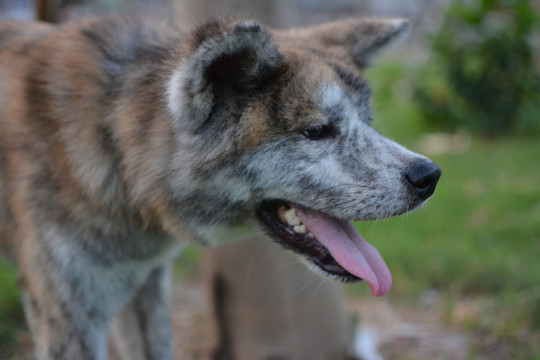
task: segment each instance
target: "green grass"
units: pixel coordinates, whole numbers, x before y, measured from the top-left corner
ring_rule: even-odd
[[[10,356],[14,350],[13,346],[17,341],[17,337],[20,332],[24,330],[24,316],[20,302],[20,297],[18,288],[16,282],[16,271],[14,267],[5,264],[0,261],[0,359],[5,359],[5,356]]]
[[[449,155],[433,157],[443,170],[443,174],[435,194],[424,208],[414,213],[393,219],[358,224],[359,229],[384,255],[396,275],[395,291],[405,293],[431,287],[447,291],[452,290],[466,295],[489,294],[504,291],[525,291],[540,284],[540,175],[540,166],[534,166],[540,153],[540,142],[511,140],[494,143],[473,142],[472,150],[462,155]]]

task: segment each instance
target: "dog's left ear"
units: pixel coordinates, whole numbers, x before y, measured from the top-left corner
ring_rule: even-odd
[[[409,22],[405,19],[365,19],[361,18],[357,19],[350,19],[340,20],[309,28],[301,29],[296,29],[280,32],[280,36],[284,37],[322,53],[329,57],[333,57],[350,64],[363,68],[367,66],[372,56],[382,49],[393,43],[408,31],[409,27]]]
[[[215,104],[222,98],[248,91],[257,87],[269,77],[276,73],[281,64],[281,56],[272,40],[270,35],[263,26],[252,21],[231,19],[216,19],[199,26],[191,35],[183,51],[187,54],[183,61],[175,71],[170,81],[168,90],[169,106],[176,115],[189,116],[189,126],[197,128],[206,120]]]

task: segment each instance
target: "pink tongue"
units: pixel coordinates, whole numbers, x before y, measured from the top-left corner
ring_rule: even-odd
[[[374,247],[364,240],[354,227],[352,222],[333,219],[321,213],[310,210],[297,206],[293,206],[303,223],[319,242],[329,250],[333,258],[345,269],[352,274],[367,281],[374,296],[381,296],[386,294],[390,289],[392,285],[392,279],[390,271],[379,253]]]

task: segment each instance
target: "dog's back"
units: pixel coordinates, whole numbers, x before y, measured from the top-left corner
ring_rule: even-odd
[[[24,68],[29,59],[25,55],[29,52],[36,42],[48,33],[52,28],[47,25],[35,23],[31,24],[14,21],[0,23],[0,141],[0,247],[4,253],[12,254],[13,244],[7,242],[15,237],[13,226],[13,211],[9,205],[9,198],[8,163],[7,148],[13,145],[7,135],[7,128],[17,116],[16,112],[25,106],[17,100],[17,94],[21,91],[22,85],[19,80],[20,69]]]
[[[119,172],[124,153],[131,145],[143,150],[144,144],[133,142],[136,135],[144,138],[144,132],[152,128],[160,103],[154,100],[161,90],[161,79],[153,72],[161,63],[162,54],[158,37],[170,34],[152,26],[148,26],[131,19],[110,18],[105,20],[89,20],[83,23],[54,26],[37,23],[9,22],[0,24],[0,245],[12,254],[21,245],[16,243],[30,237],[22,233],[26,229],[39,227],[40,222],[57,223],[77,223],[76,228],[90,232],[89,228],[113,229],[110,233],[127,233],[138,214],[126,214],[127,202],[123,183],[127,178]],[[146,121],[125,123],[117,118],[130,118],[139,116]],[[140,95],[138,103],[130,100],[126,93]]]

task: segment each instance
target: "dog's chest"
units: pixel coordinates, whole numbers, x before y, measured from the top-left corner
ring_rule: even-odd
[[[78,288],[77,292],[85,302],[99,304],[98,309],[111,316],[117,313],[147,280],[151,272],[169,264],[175,259],[186,245],[171,238],[166,239],[144,238],[132,239],[131,246],[123,245],[128,249],[108,254],[101,249],[87,248],[80,243],[73,243],[57,238],[57,242],[52,248],[51,256],[70,285]],[[144,250],[148,250],[146,255],[142,255]],[[154,242],[159,242],[158,246]]]

